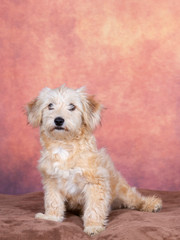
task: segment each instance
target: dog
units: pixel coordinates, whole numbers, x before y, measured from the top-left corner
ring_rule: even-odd
[[[143,196],[134,188],[130,187],[126,181],[115,168],[109,156],[104,148],[98,149],[96,145],[96,140],[93,134],[94,130],[100,122],[103,106],[95,100],[94,96],[87,94],[84,87],[73,90],[63,85],[56,89],[44,88],[34,100],[27,104],[26,109],[29,124],[35,127],[40,127],[40,140],[42,147],[41,157],[38,163],[38,168],[41,174],[44,193],[44,201],[45,213],[37,213],[34,218],[62,222],[64,218],[65,209],[76,209],[81,211],[84,225],[84,232],[90,235],[94,235],[104,230],[107,223],[107,219],[111,209],[115,209],[124,207],[141,211],[154,212],[158,212],[162,206],[162,200],[155,196]]]

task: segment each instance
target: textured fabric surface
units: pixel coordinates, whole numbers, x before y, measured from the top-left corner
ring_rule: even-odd
[[[180,192],[167,192],[159,191],[141,190],[142,194],[149,195],[155,194],[163,198],[163,208],[161,212],[157,213],[148,213],[125,209],[114,210],[110,213],[108,226],[104,231],[94,237],[90,237],[83,232],[83,223],[80,217],[72,213],[67,213],[64,222],[60,223],[49,221],[33,219],[36,212],[44,211],[43,204],[43,193],[41,192],[30,193],[22,195],[0,195],[0,239],[3,240],[42,240],[61,240],[59,239],[65,240],[72,239],[76,240],[83,239],[87,240],[90,239],[106,239],[111,240],[115,239],[128,240],[176,240],[180,239]]]

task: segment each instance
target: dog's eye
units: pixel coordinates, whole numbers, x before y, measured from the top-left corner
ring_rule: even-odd
[[[51,102],[48,106],[49,111],[50,110],[51,110],[55,109],[53,108],[53,104]]]
[[[77,108],[76,107],[75,105],[71,103],[69,106],[69,108],[70,106],[69,111],[73,111]]]

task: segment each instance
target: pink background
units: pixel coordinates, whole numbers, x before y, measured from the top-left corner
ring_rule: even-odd
[[[55,1],[43,0],[0,0],[0,116],[0,192],[14,194],[40,190],[41,186],[39,173],[36,167],[40,154],[39,131],[28,126],[23,110],[25,104],[35,97],[42,88],[46,86],[54,88],[64,83],[73,88],[85,85],[89,93],[95,94],[100,101],[107,107],[103,114],[102,127],[98,128],[96,134],[99,146],[106,146],[116,166],[126,178],[130,184],[143,188],[167,190],[180,190],[180,65],[180,0],[114,0],[110,1],[98,0],[59,0]]]

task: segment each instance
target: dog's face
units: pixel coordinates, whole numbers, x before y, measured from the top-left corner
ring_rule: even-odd
[[[38,97],[28,104],[26,108],[29,122],[32,126],[36,127],[40,126],[41,128],[48,136],[56,139],[76,136],[80,131],[83,127],[89,131],[93,131],[100,121],[100,114],[102,107],[102,105],[96,102],[92,96],[88,96],[84,91],[84,88],[82,88],[75,90],[68,88],[63,85],[59,88],[54,89],[44,88],[40,93]]]

